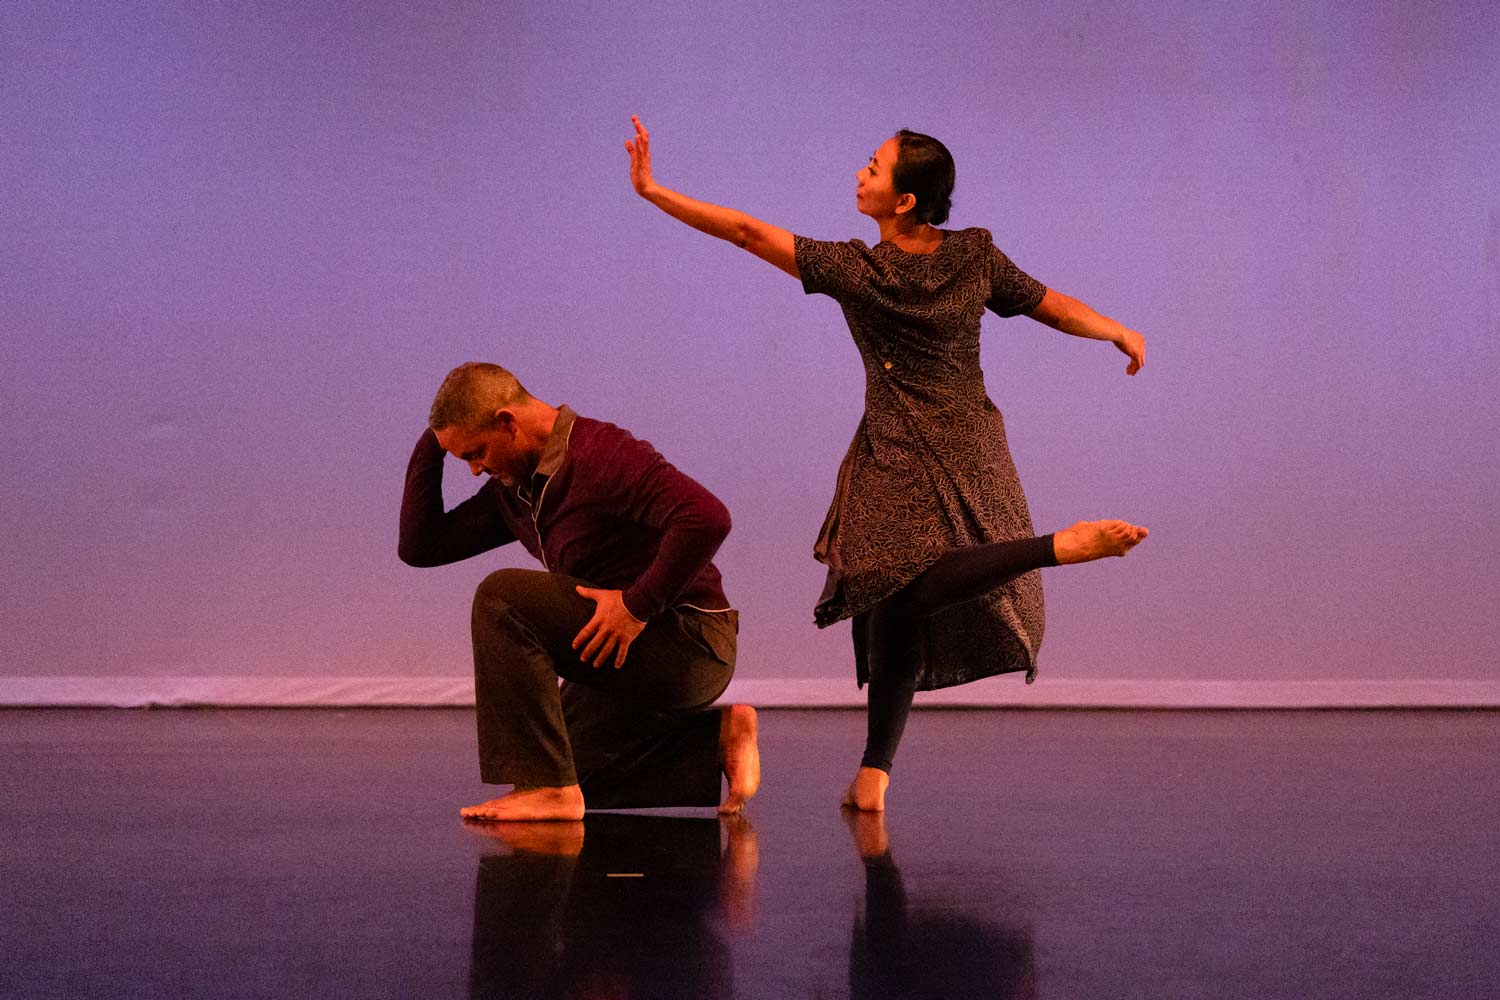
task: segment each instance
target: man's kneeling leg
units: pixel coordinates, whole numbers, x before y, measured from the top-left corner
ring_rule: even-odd
[[[552,573],[521,570],[500,570],[487,577],[476,590],[471,623],[474,654],[476,708],[481,778],[486,783],[558,787],[578,783],[558,689],[558,647],[565,649],[592,612],[590,602],[573,592],[574,581]]]

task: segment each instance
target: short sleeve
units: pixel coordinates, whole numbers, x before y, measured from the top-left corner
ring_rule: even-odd
[[[866,257],[866,247],[859,241],[838,242],[822,241],[794,235],[794,255],[806,294],[827,294],[838,301],[857,296],[869,288],[870,265]]]
[[[1044,285],[1018,268],[1007,255],[991,244],[989,248],[990,282],[991,290],[985,307],[1003,317],[1009,317],[1030,312],[1040,304],[1047,290]]]

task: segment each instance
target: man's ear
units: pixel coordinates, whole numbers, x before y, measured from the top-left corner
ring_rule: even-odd
[[[896,214],[903,214],[912,210],[916,207],[916,199],[914,195],[910,193],[904,193],[899,196],[895,205],[895,210]]]
[[[492,415],[492,427],[513,436],[518,432],[519,423],[513,410],[501,408]]]

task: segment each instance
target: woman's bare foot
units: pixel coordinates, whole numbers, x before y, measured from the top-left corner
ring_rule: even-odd
[[[575,784],[563,787],[518,787],[510,793],[477,805],[461,808],[460,815],[466,819],[489,821],[578,821],[584,817],[585,803],[579,786]]]
[[[883,812],[885,795],[890,783],[889,774],[881,769],[861,766],[853,781],[843,794],[840,802],[842,806],[866,812]]]
[[[736,703],[721,710],[720,765],[728,783],[728,791],[725,799],[718,809],[721,814],[738,813],[757,792],[760,782],[760,762],[757,743],[758,727],[757,715],[753,707]]]
[[[883,812],[866,812],[853,809],[844,810],[845,820],[854,842],[857,852],[865,859],[882,857],[889,852],[889,841],[884,822]]]
[[[1054,553],[1059,564],[1081,563],[1113,556],[1123,556],[1149,534],[1148,529],[1120,520],[1079,522],[1053,534]]]

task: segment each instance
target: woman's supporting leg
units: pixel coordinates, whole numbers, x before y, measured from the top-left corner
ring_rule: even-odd
[[[903,733],[917,683],[917,659],[913,645],[917,622],[909,618],[903,605],[889,599],[854,619],[853,628],[858,629],[865,651],[869,674],[867,685],[867,742],[859,771],[841,799],[842,805],[869,812],[882,812],[892,762]]]
[[[1050,535],[1042,537],[964,547],[947,553],[903,589],[858,619],[855,627],[864,626],[870,666],[868,691],[867,742],[860,766],[889,772],[903,733],[918,681],[918,659],[915,644],[922,618],[950,606],[986,594],[1025,572],[1056,564]]]
[[[907,616],[904,608],[887,600],[863,616],[866,632],[866,644],[870,673],[867,685],[867,740],[860,766],[889,772],[903,733],[916,689],[918,677],[915,637],[920,622]]]

